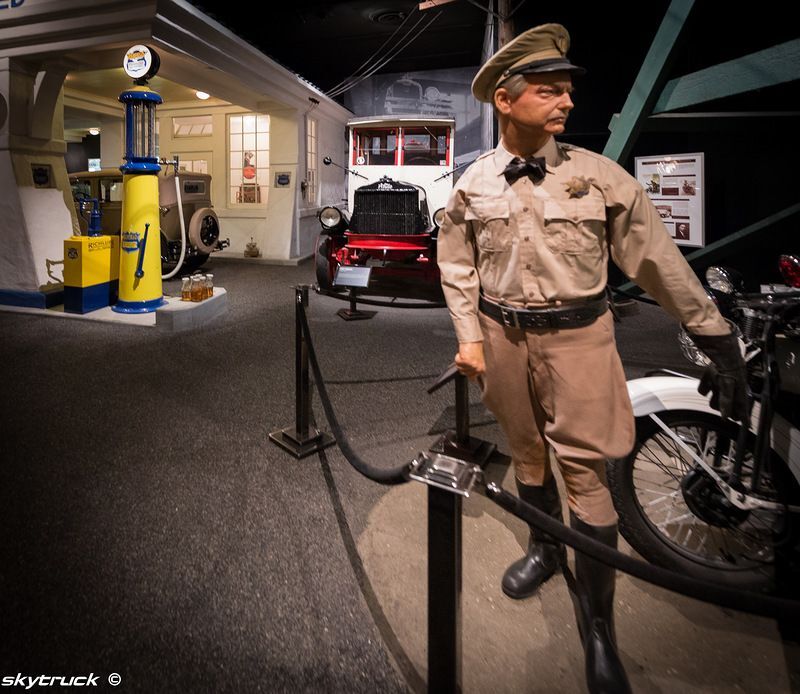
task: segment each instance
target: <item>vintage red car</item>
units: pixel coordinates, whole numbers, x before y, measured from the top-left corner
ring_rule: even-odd
[[[357,293],[435,301],[442,301],[442,295],[436,256],[436,236],[444,215],[444,207],[453,185],[454,161],[454,120],[442,117],[392,116],[357,119],[349,121],[350,156],[347,169],[349,195],[347,208],[324,207],[319,214],[321,230],[315,253],[317,283],[323,291],[344,291],[348,287],[337,281],[337,272],[341,266],[370,267],[369,284]]]

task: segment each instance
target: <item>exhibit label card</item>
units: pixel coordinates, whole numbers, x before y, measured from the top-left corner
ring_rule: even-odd
[[[668,231],[676,244],[685,246],[704,247],[703,153],[688,153],[690,154],[656,155],[635,158],[636,177],[657,209]]]

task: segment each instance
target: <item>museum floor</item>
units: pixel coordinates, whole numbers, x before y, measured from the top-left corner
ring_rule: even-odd
[[[384,488],[357,474],[334,447],[298,462],[267,440],[268,432],[294,423],[293,284],[314,281],[311,263],[286,268],[213,259],[216,284],[228,290],[229,310],[203,328],[177,334],[140,327],[0,312],[0,376],[2,384],[0,497],[0,675],[100,675],[100,692],[423,692],[426,666],[426,489],[416,483]],[[392,466],[426,448],[453,418],[452,387],[427,396],[426,388],[451,360],[456,347],[446,310],[380,309],[372,320],[345,322],[335,315],[342,302],[311,294],[310,320],[321,365],[340,419],[357,451],[372,464]],[[581,653],[567,589],[558,575],[536,597],[516,603],[503,596],[499,583],[504,566],[517,557],[526,538],[523,524],[480,495],[464,503],[463,691],[469,693],[584,692]],[[798,646],[782,642],[774,621],[705,605],[624,576],[618,582],[617,628],[622,658],[637,693],[798,692]],[[629,377],[655,366],[684,367],[675,338],[676,324],[657,308],[645,306],[617,328],[618,343]],[[472,390],[474,434],[506,448],[500,433]],[[499,455],[489,465],[489,473],[513,489],[507,457]],[[116,690],[105,683],[112,672],[122,677]]]

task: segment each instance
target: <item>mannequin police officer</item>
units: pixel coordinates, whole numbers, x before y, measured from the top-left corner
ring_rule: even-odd
[[[504,46],[482,66],[471,86],[477,100],[493,103],[502,138],[496,149],[479,157],[455,185],[438,238],[438,259],[444,291],[459,344],[456,363],[462,373],[480,380],[485,404],[495,415],[508,439],[520,498],[560,520],[561,503],[549,461],[553,452],[565,485],[573,528],[614,548],[617,542],[617,518],[606,483],[605,460],[629,454],[634,440],[634,422],[605,293],[608,253],[627,276],[657,299],[665,310],[682,322],[713,363],[703,382],[724,414],[741,420],[748,415],[744,364],[736,340],[675,245],[641,185],[615,162],[587,150],[556,142],[573,107],[571,78],[586,71],[568,61],[569,34],[560,24],[547,24],[528,30]],[[575,607],[586,659],[586,678],[591,693],[631,691],[616,649],[613,621],[614,570],[577,552]],[[509,567],[503,578],[503,592],[515,599],[531,596],[564,562],[564,549],[553,538],[532,529],[526,555]]]

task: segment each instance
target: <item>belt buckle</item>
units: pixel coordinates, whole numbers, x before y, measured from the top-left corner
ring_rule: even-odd
[[[515,310],[499,305],[500,311],[504,326],[507,327],[520,328],[518,316]]]

